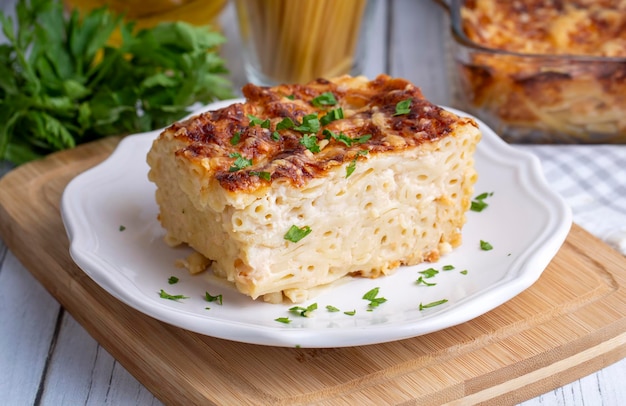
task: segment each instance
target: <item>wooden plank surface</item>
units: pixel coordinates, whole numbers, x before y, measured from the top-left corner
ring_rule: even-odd
[[[340,349],[295,349],[258,346],[211,338],[179,329],[152,319],[117,301],[85,275],[72,261],[68,253],[69,245],[60,216],[59,203],[62,190],[72,177],[104,159],[117,144],[116,137],[52,155],[41,161],[22,166],[0,179],[0,235],[14,254],[75,319],[126,368],[165,403],[216,404],[397,404],[417,399],[422,404],[439,404],[444,401],[484,402],[496,404],[520,402],[588,374],[626,356],[626,295],[624,291],[626,259],[575,224],[562,248],[538,282],[514,299],[473,321],[428,335],[386,344]]]

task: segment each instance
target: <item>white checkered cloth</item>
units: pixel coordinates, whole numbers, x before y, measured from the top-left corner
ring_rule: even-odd
[[[515,147],[533,153],[540,159],[547,182],[561,195],[572,209],[574,222],[626,255],[626,145],[515,145]]]

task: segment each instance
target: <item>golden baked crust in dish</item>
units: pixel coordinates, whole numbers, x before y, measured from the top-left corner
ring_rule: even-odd
[[[201,114],[165,129],[154,142],[147,158],[150,168],[149,179],[157,185],[156,200],[160,209],[159,219],[167,233],[166,240],[171,244],[186,243],[211,261],[213,272],[231,281],[242,294],[272,302],[307,300],[309,289],[327,284],[347,275],[376,277],[393,272],[399,266],[435,260],[461,243],[461,233],[477,176],[472,156],[481,135],[473,119],[459,117],[427,101],[416,86],[405,80],[382,75],[371,81],[363,77],[345,76],[329,80],[321,79],[305,85],[285,85],[269,88],[247,85],[242,89],[247,101]]]
[[[461,10],[464,31],[469,38],[479,44],[492,48],[529,54],[558,54],[615,57],[626,57],[626,0],[518,0],[514,1],[498,0],[467,0]]]
[[[467,0],[460,9],[463,33],[478,47],[464,46],[457,54],[461,87],[456,97],[465,101],[459,106],[482,118],[509,142],[570,142],[583,143],[626,142],[626,57],[626,0],[578,0],[566,1],[544,0]]]

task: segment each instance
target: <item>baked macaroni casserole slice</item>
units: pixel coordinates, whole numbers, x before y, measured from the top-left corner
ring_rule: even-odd
[[[172,245],[185,243],[210,260],[213,272],[230,280],[242,294],[272,302],[281,302],[285,299],[298,303],[307,299],[309,289],[330,283],[347,275],[375,278],[392,272],[400,266],[433,261],[461,244],[461,233],[477,176],[472,158],[481,133],[473,119],[459,117],[427,101],[416,86],[405,80],[382,75],[371,81],[363,77],[344,76],[330,80],[320,79],[306,85],[282,85],[270,88],[247,85],[242,90],[247,101],[204,113],[170,126],[159,135],[148,154],[149,179],[157,185],[156,200],[160,209],[159,220],[167,232],[166,241]]]

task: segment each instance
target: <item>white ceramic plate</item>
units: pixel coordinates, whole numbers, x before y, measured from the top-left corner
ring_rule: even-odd
[[[475,188],[476,194],[494,192],[486,201],[489,208],[479,213],[470,211],[463,233],[463,245],[436,263],[400,268],[394,275],[373,280],[351,278],[319,291],[315,297],[301,306],[317,303],[318,308],[307,318],[289,313],[290,305],[279,305],[253,301],[208,272],[194,276],[175,266],[175,261],[188,255],[189,248],[169,248],[163,241],[164,232],[156,218],[158,211],[154,198],[155,186],[147,180],[146,154],[159,131],[125,137],[107,161],[77,176],[69,183],[62,197],[62,215],[71,243],[70,251],[73,259],[95,282],[121,301],[154,318],[188,330],[210,336],[255,344],[294,347],[338,347],[364,345],[404,339],[432,332],[465,322],[485,313],[516,296],[536,281],[561,246],[571,226],[571,212],[562,199],[546,184],[537,158],[508,145],[483,123],[478,120],[484,136],[475,154],[479,179]],[[387,301],[371,311],[362,296],[376,286]],[[436,286],[416,284],[421,272],[429,268],[436,268],[440,273],[426,280]],[[223,305],[204,301],[205,293],[223,296]],[[161,289],[172,295],[183,295],[189,298],[176,301],[160,298]],[[480,240],[490,242],[494,248],[488,252],[480,249]],[[425,305],[443,300],[447,303],[420,310],[420,303]],[[209,105],[206,109],[220,108],[233,102],[225,101]],[[169,276],[179,277],[179,283],[168,284]],[[288,325],[275,320],[287,316],[291,321]],[[328,312],[327,304],[339,308],[340,312]],[[454,266],[454,270],[442,271],[445,264]],[[451,109],[461,116],[468,114]],[[356,311],[353,316],[343,311]]]

